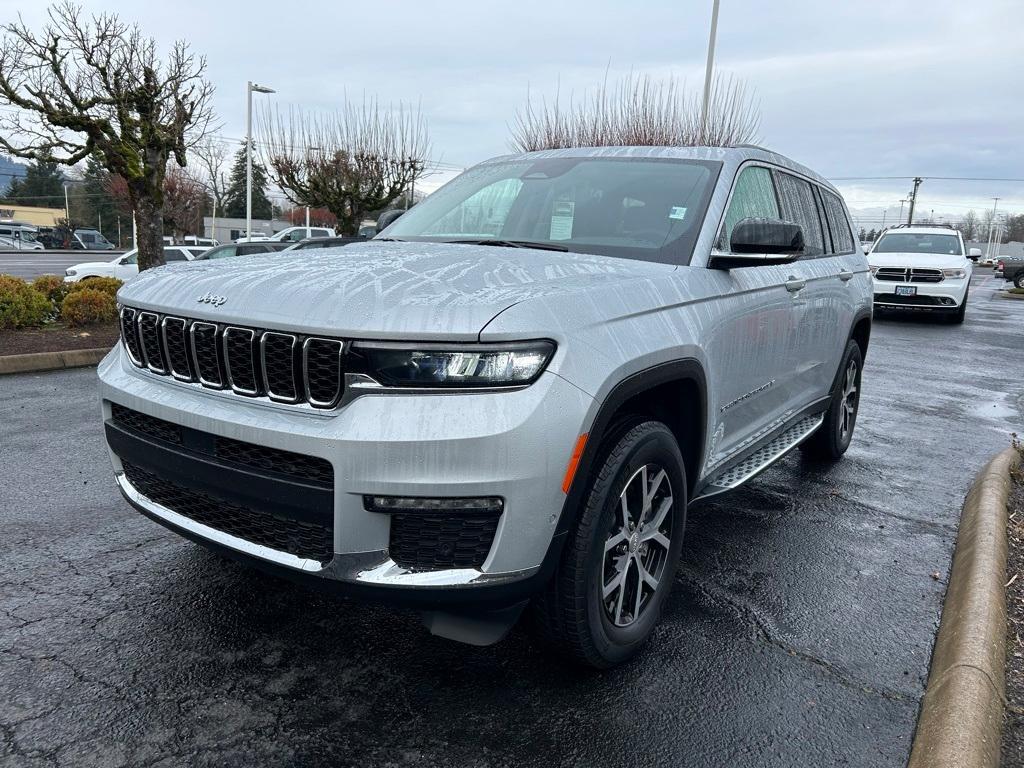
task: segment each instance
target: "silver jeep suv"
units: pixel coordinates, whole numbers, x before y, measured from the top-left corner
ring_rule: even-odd
[[[103,417],[117,484],[138,511],[185,537],[261,568],[346,595],[419,608],[432,633],[480,645],[498,641],[530,603],[536,627],[559,650],[587,665],[608,667],[633,655],[650,635],[669,594],[681,549],[687,505],[743,484],[798,445],[814,458],[837,460],[852,439],[871,320],[873,284],[840,195],[823,178],[782,156],[757,148],[642,148],[563,149],[497,158],[474,167],[412,209],[372,241],[337,248],[195,263],[188,271],[152,269],[120,291],[122,342],[99,366]]]

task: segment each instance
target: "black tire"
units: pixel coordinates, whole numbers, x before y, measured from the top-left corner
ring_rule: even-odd
[[[967,304],[968,304],[969,290],[965,294],[964,298],[956,312],[951,317],[950,322],[954,324],[962,324],[965,319]]]
[[[674,434],[660,421],[632,422],[610,434],[601,447],[575,527],[565,545],[559,567],[542,594],[533,602],[534,623],[544,642],[577,664],[604,669],[620,664],[635,655],[651,635],[673,583],[680,554],[686,517],[686,471]],[[635,515],[637,522],[632,534],[625,533],[633,513],[620,513],[631,506],[644,509]],[[656,512],[669,498],[662,522],[654,526]],[[651,500],[640,505],[645,477]],[[641,577],[640,567],[648,568],[655,585]],[[605,598],[605,590],[617,583],[618,587]],[[620,505],[621,494],[626,494],[626,505]]]
[[[863,357],[859,345],[851,339],[848,343],[841,361],[831,401],[822,424],[811,437],[804,441],[800,446],[801,451],[809,458],[817,460],[834,461],[842,457],[851,442],[859,409],[859,403]],[[850,364],[854,366],[852,377],[853,392],[850,392]],[[846,405],[852,406],[852,411],[848,409]]]
[[[1014,286],[1018,288],[1024,289],[1024,269],[1015,275],[1013,279]]]

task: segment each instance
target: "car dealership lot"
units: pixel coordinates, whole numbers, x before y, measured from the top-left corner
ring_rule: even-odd
[[[949,567],[960,503],[975,471],[1024,424],[1024,358],[1019,354],[1024,304],[992,296],[997,282],[984,269],[973,282],[967,320],[961,328],[926,319],[876,319],[866,366],[861,414],[851,450],[835,467],[812,467],[795,454],[743,489],[692,511],[677,586],[651,645],[637,662],[604,674],[580,673],[541,653],[522,630],[492,648],[472,648],[431,637],[408,616],[381,607],[339,603],[221,560],[132,512],[114,490],[95,403],[94,369],[0,378],[0,534],[4,543],[0,585],[0,761],[14,765],[220,764],[392,765],[902,765],[906,762]]]
[[[66,269],[75,264],[91,261],[110,261],[120,254],[120,251],[16,251],[14,252],[0,252],[0,274],[8,274],[30,280],[44,274],[64,275]]]

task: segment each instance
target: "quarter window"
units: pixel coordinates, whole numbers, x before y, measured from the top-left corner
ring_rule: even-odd
[[[825,241],[812,186],[806,181],[786,173],[779,173],[776,178],[782,211],[782,218],[800,225],[802,229],[805,243],[804,256],[813,258],[825,254]]]
[[[738,222],[747,218],[779,218],[779,213],[770,170],[761,166],[749,166],[742,170],[736,181],[717,246],[719,250],[728,250],[732,231]]]
[[[854,247],[852,231],[841,199],[836,194],[822,188],[821,193],[829,226],[832,233],[834,251],[840,254],[854,252]]]

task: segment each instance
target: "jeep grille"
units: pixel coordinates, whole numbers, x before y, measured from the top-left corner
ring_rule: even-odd
[[[344,391],[343,356],[346,346],[341,340],[210,322],[123,307],[120,314],[121,338],[132,365],[211,389],[226,390],[245,397],[264,397],[277,402],[308,405],[320,409],[335,408]]]

